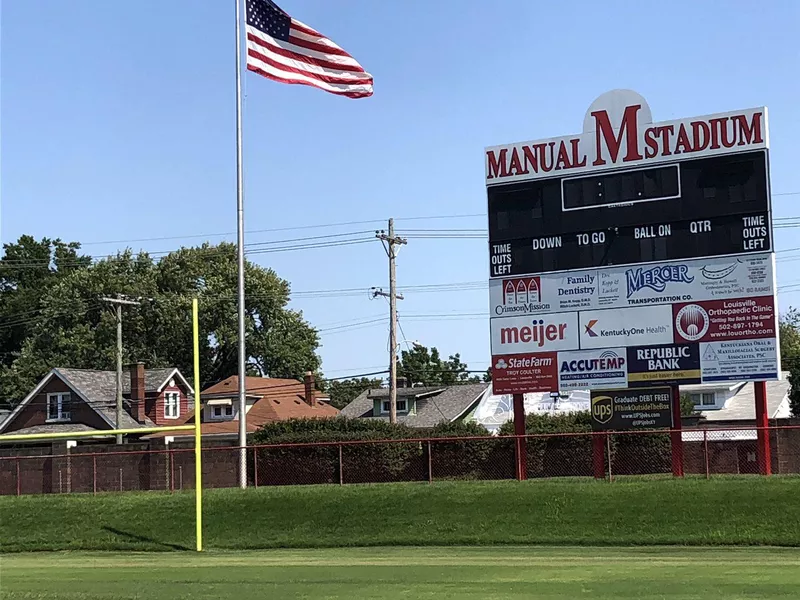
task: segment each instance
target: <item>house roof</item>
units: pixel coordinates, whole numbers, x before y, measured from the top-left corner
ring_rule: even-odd
[[[416,397],[416,414],[398,414],[397,421],[412,427],[429,428],[443,422],[451,422],[464,414],[478,402],[488,388],[488,384],[466,384],[450,386],[398,388],[398,397],[403,398]],[[388,421],[389,415],[373,416],[374,399],[383,400],[389,398],[389,390],[384,388],[364,391],[341,411],[342,416],[354,418],[370,418]]]
[[[247,395],[252,396],[261,397],[275,393],[279,393],[285,390],[295,390],[299,389],[302,395],[304,392],[304,383],[298,381],[294,379],[270,378],[249,376],[245,378],[245,388]],[[238,393],[238,376],[234,375],[207,388],[201,392],[201,397],[220,396],[227,396]]]
[[[717,410],[701,411],[707,422],[716,421],[741,420],[755,420],[755,391],[754,384],[750,382],[740,383],[734,385],[735,394],[727,400],[723,408]],[[787,374],[783,374],[783,379],[776,381],[766,381],[767,395],[767,413],[769,419],[788,417],[788,394],[790,386],[787,380]],[[692,390],[686,389],[687,392],[696,392],[724,389],[731,391],[731,386],[726,384],[714,386],[713,384],[703,384],[705,385],[691,386]],[[682,385],[681,390],[685,391]]]
[[[0,433],[10,423],[22,408],[30,402],[53,377],[61,379],[89,406],[95,410],[113,429],[116,425],[116,371],[109,371],[63,368],[54,368],[48,373],[4,421],[0,423]],[[158,392],[174,377],[179,379],[191,393],[192,388],[176,368],[145,370],[145,392]],[[153,422],[146,417],[144,425],[140,424],[124,410],[120,420],[120,428],[129,429],[154,426]],[[130,374],[122,379],[123,394],[130,394]],[[71,431],[66,424],[58,424],[56,431]],[[129,404],[129,400],[124,400],[125,404]]]
[[[323,395],[315,389],[316,406],[312,407],[305,400],[305,385],[301,382],[289,379],[277,379],[254,377],[247,377],[247,384],[248,395],[258,398],[247,412],[247,420],[246,425],[248,433],[254,432],[267,423],[295,418],[329,418],[338,416],[339,411],[321,399]],[[201,435],[233,435],[238,433],[239,420],[202,422]],[[238,386],[238,378],[233,376],[204,390],[201,395],[201,399],[237,394]],[[160,432],[149,437],[163,437],[167,435],[186,436],[193,434],[183,431],[172,434],[168,432]],[[193,410],[181,420],[180,425],[195,423]]]

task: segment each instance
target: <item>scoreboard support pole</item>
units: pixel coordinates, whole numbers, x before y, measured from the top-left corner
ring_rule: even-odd
[[[681,408],[681,399],[679,385],[671,385],[672,401],[672,417],[673,425],[670,432],[671,442],[671,453],[672,473],[674,477],[684,477],[684,459],[682,433]]]
[[[760,474],[768,476],[772,474],[771,469],[771,452],[768,425],[768,416],[766,382],[762,381],[754,382],[755,400],[756,425],[757,429],[757,460]]]
[[[608,434],[594,433],[592,436],[593,460],[593,474],[595,479],[605,479],[606,474],[605,469],[605,452],[606,448],[605,439]]]
[[[519,482],[527,479],[527,447],[525,435],[526,431],[525,422],[524,399],[523,394],[513,394],[513,411],[515,438],[516,475]]]

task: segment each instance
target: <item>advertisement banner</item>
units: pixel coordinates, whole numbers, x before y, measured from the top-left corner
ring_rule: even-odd
[[[651,344],[673,343],[672,308],[668,305],[658,305],[633,308],[587,311],[579,313],[580,348],[583,349],[636,346]]]
[[[774,259],[772,254],[651,263],[626,267],[614,267],[559,273],[552,273],[505,279],[490,280],[490,313],[492,317],[515,316],[609,308],[704,301],[726,298],[744,298],[773,295],[774,291]]]
[[[491,349],[493,355],[521,354],[526,353],[578,349],[578,312],[540,315],[534,318],[526,317],[512,317],[490,320],[491,336]]]
[[[773,380],[779,378],[779,364],[778,347],[775,338],[746,340],[703,343],[699,344],[702,373],[702,382],[756,380]]]
[[[627,352],[628,383],[633,386],[662,385],[666,383],[689,384],[696,384],[701,382],[701,365],[699,344],[674,344],[634,347],[628,347]]]
[[[776,337],[776,316],[774,296],[763,296],[747,299],[730,299],[673,305],[675,342],[708,342],[730,340],[772,338]]]
[[[492,385],[494,394],[507,394],[558,391],[558,376],[557,353],[553,352],[531,354],[502,355],[492,356]]]
[[[672,427],[672,395],[669,387],[652,387],[654,388],[599,391],[591,391],[591,406],[592,426],[594,431],[656,429]]]
[[[627,388],[627,363],[626,352],[624,348],[583,351],[572,351],[558,352],[558,391],[623,388]]]

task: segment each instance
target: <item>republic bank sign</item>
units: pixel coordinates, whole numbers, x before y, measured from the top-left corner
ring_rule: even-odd
[[[589,108],[584,119],[583,134],[510,144],[487,148],[485,156],[486,181],[487,185],[549,177],[562,173],[579,173],[625,166],[639,166],[694,157],[703,157],[741,151],[767,148],[767,113],[765,107],[742,110],[686,119],[653,123],[650,109],[643,97],[631,90],[614,90],[599,97]]]

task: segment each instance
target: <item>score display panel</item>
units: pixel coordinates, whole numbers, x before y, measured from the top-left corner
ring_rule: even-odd
[[[613,170],[487,186],[489,225],[490,277],[499,277],[649,262],[750,253],[763,253],[772,251],[771,206],[769,188],[768,149],[665,163],[650,167]]]

